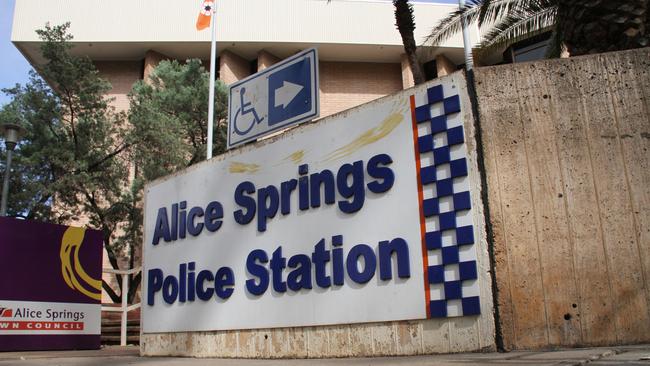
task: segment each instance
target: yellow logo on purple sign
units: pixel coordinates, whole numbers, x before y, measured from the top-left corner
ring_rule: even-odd
[[[84,269],[79,259],[79,253],[84,239],[85,229],[76,227],[68,227],[63,236],[61,242],[60,254],[62,275],[67,285],[72,289],[78,291],[91,298],[97,300],[101,300],[101,279],[97,280],[88,275]]]

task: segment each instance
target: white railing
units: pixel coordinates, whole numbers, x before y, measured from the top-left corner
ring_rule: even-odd
[[[103,269],[103,273],[107,273],[111,274],[120,275],[122,279],[122,301],[120,307],[108,306],[102,306],[101,310],[111,312],[121,312],[120,346],[126,346],[127,340],[127,326],[128,320],[127,313],[141,307],[141,303],[136,303],[128,306],[129,280],[129,275],[137,273],[141,271],[141,267],[137,267],[129,270],[125,270]]]

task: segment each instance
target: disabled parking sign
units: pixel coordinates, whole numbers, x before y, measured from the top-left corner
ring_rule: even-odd
[[[228,149],[256,139],[275,131],[292,125],[311,120],[319,116],[318,82],[318,56],[315,47],[301,52],[283,61],[235,83],[229,87],[228,134]]]

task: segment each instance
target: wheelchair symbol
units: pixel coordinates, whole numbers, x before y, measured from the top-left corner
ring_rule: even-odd
[[[240,108],[236,112],[233,121],[234,132],[241,136],[246,135],[257,124],[261,123],[265,119],[259,117],[254,107],[249,107],[253,104],[250,102],[246,102],[244,97],[246,90],[245,88],[242,88],[240,92]],[[252,118],[248,119],[241,117],[252,115]],[[244,119],[244,121],[240,120]]]

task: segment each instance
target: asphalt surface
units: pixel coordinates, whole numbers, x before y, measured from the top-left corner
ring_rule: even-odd
[[[137,346],[117,347],[108,347],[95,351],[78,351],[8,352],[0,353],[0,366],[8,365],[25,366],[75,366],[108,365],[118,366],[127,365],[158,365],[169,366],[202,365],[227,366],[233,365],[242,366],[281,366],[326,365],[404,365],[412,366],[453,365],[583,365],[633,365],[650,366],[650,345],[573,349],[534,352],[530,351],[520,351],[505,353],[465,353],[461,354],[400,357],[330,359],[307,359],[273,360],[232,359],[160,357],[139,357]]]

